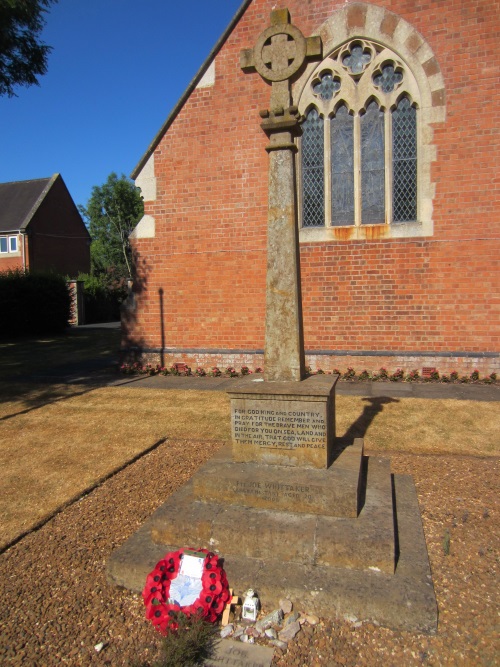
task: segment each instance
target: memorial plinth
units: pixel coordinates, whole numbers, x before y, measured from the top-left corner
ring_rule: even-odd
[[[338,453],[330,469],[301,468],[252,463],[235,463],[229,446],[199,469],[188,483],[167,499],[143,526],[113,553],[107,564],[108,582],[140,592],[147,575],[165,554],[182,546],[202,547],[221,553],[231,586],[240,593],[253,587],[267,606],[277,606],[283,596],[293,600],[297,608],[328,616],[348,615],[403,630],[435,632],[437,623],[437,609],[415,490],[410,476],[391,476],[389,460],[364,456],[362,439]]]
[[[338,377],[321,375],[311,377],[302,382],[256,382],[252,384],[237,385],[230,392],[232,441],[233,459],[238,462],[247,462],[251,461],[277,465],[320,468],[328,468],[333,461],[335,434],[335,387]]]

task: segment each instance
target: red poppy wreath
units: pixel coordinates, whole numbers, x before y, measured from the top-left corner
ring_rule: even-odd
[[[219,556],[205,549],[181,549],[169,553],[158,562],[154,570],[149,574],[142,594],[146,608],[146,616],[161,633],[165,635],[178,629],[178,614],[182,613],[188,617],[198,614],[213,624],[222,612],[230,596],[227,578]],[[199,567],[199,573],[196,577],[187,576],[183,573],[184,567],[190,557]]]

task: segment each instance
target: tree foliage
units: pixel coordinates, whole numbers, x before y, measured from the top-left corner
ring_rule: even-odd
[[[52,48],[39,41],[39,36],[45,24],[45,14],[50,6],[58,0],[0,0],[0,95],[15,96],[14,88],[16,85],[29,86],[34,84],[38,85],[38,77],[45,74],[47,70],[47,58]]]
[[[118,276],[130,276],[132,272],[132,255],[129,240],[130,234],[144,214],[144,205],[139,189],[122,174],[119,178],[115,173],[111,173],[103,185],[93,187],[91,195],[86,207],[80,206],[80,211],[86,220],[92,240],[91,249],[91,255],[92,273],[97,274],[112,270]]]

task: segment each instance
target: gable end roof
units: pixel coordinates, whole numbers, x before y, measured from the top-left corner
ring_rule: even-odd
[[[55,173],[52,177],[32,180],[4,183],[0,183],[0,233],[17,232],[25,230],[43,200],[54,183],[61,176]]]
[[[246,10],[253,0],[244,0],[227,27],[192,80],[179,100],[156,135],[143,156],[131,174],[131,178],[135,180],[173,122],[209,67],[211,63],[223,46]]]

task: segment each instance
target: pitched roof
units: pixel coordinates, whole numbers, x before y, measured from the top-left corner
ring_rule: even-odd
[[[198,84],[208,69],[212,61],[219,52],[248,7],[253,0],[243,0],[241,5],[225,30],[194,77],[158,132],[132,173],[131,178],[135,180],[171,125]]]
[[[55,181],[60,175],[55,173],[52,177],[32,180],[4,183],[0,183],[0,233],[11,232],[17,232],[26,228],[40,204],[43,200]]]

